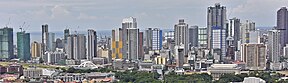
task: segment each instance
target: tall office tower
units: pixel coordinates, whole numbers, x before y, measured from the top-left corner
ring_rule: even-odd
[[[41,45],[42,53],[43,56],[44,54],[48,48],[47,49],[48,38],[48,34],[49,36],[48,31],[48,25],[46,24],[44,25],[42,25],[42,45],[41,43],[42,47]]]
[[[63,39],[57,38],[55,42],[55,49],[58,48],[64,48],[65,44],[64,46],[64,40]]]
[[[199,48],[207,48],[207,28],[205,27],[199,27],[198,30],[198,38]]]
[[[198,26],[191,26],[189,29],[189,49],[191,49],[191,47],[198,47]]]
[[[88,49],[87,58],[86,56],[87,60],[91,60],[90,61],[95,57],[97,57],[97,38],[96,31],[95,31],[91,29],[89,29],[88,32]]]
[[[217,60],[221,62],[222,62],[224,58],[226,55],[226,30],[221,28],[221,27],[214,26],[213,28],[212,26],[212,35],[211,33],[212,41],[211,39],[212,43],[211,41],[212,52],[214,56],[216,53],[217,57],[218,55],[220,60]]]
[[[145,37],[146,41],[146,46],[148,51],[155,50],[161,50],[162,46],[162,40],[163,42],[162,38],[163,38],[162,34],[162,30],[161,30],[158,28],[149,28],[145,31],[146,33],[146,39]]]
[[[241,55],[242,61],[246,63],[246,69],[255,70],[265,70],[266,68],[266,60],[267,52],[266,54],[267,50],[266,45],[258,43],[246,43],[241,45]]]
[[[184,60],[185,53],[184,52],[185,48],[184,44],[179,44],[181,45],[176,45],[174,49],[176,57],[175,55],[176,65],[176,67],[179,69],[183,68],[183,65],[185,61]]]
[[[280,59],[280,31],[278,30],[269,30],[268,33],[268,52],[269,60],[273,63],[278,63]]]
[[[118,29],[113,29],[112,32],[112,44],[111,45],[112,49],[111,47],[112,51],[112,59],[122,59],[123,57],[123,45],[122,38],[123,40],[122,35],[122,31],[124,31],[120,28]]]
[[[248,20],[246,20],[244,24],[243,22],[240,26],[242,28],[240,29],[241,37],[240,35],[241,43],[241,44],[245,43],[249,43],[249,38],[250,40],[249,36],[249,32],[251,31],[255,31],[256,30],[255,26],[255,22],[252,22]]]
[[[240,41],[240,34],[241,36],[240,32],[240,28],[241,22],[240,24],[240,19],[236,18],[231,18],[233,19],[229,19],[229,22],[227,32],[227,36],[233,38],[232,45],[233,46],[235,47],[235,50],[241,50],[236,48],[238,48],[238,41]]]
[[[280,8],[277,12],[277,25],[276,29],[279,30],[280,30],[280,35],[281,33],[280,38],[281,48],[282,48],[286,45],[284,44],[288,44],[288,12],[286,7],[284,7]]]
[[[41,53],[41,44],[35,41],[33,43],[32,41],[31,48],[31,57],[34,59],[38,57],[40,57]]]
[[[128,59],[134,61],[138,60],[139,58],[139,54],[138,56],[139,52],[139,45],[138,47],[139,43],[138,36],[139,38],[138,34],[139,36],[139,29],[137,28],[128,28],[127,30],[128,32],[128,36],[127,34],[128,40],[127,39],[128,45]]]
[[[153,29],[151,28],[147,28],[149,29],[145,30],[145,40],[146,52],[148,55],[148,52],[152,50],[152,41]]]
[[[14,57],[14,51],[13,46],[14,48],[13,43],[13,28],[3,27],[5,28],[1,28],[0,31],[0,58],[1,60],[5,60],[9,59],[8,60],[12,58],[13,55]]]
[[[174,33],[175,42],[176,47],[178,44],[178,46],[182,44],[184,45],[184,55],[187,55],[188,53],[188,45],[189,41],[188,26],[189,25],[184,22],[184,19],[180,19],[178,25],[177,23],[174,27],[175,35]]]
[[[48,32],[48,37],[46,45],[47,48],[46,51],[55,51],[55,42],[54,44],[55,40],[55,33]]]
[[[67,59],[79,60],[87,58],[86,57],[86,44],[85,35],[83,34],[72,34],[68,36],[67,39],[67,50],[66,48],[67,54],[68,54]]]
[[[216,7],[208,7],[207,14],[207,29],[208,33],[207,31],[208,35],[207,34],[208,38],[208,49],[210,49],[211,51],[212,47],[212,41],[213,43],[212,38],[213,40],[212,30],[213,28],[211,27],[219,27],[221,29],[226,29],[226,8],[225,6],[221,6],[220,3],[216,3],[215,6]]]
[[[140,61],[144,60],[144,50],[143,43],[144,41],[143,36],[143,32],[139,32],[138,39],[138,51],[139,49],[138,54],[138,60],[142,60]]]
[[[30,48],[30,33],[26,33],[25,31],[20,31],[22,32],[17,32],[17,54],[20,60],[26,61],[31,59]]]
[[[122,21],[122,36],[123,40],[122,38],[123,44],[123,50],[122,51],[123,55],[122,53],[123,59],[128,59],[128,52],[129,54],[128,49],[129,49],[128,46],[129,43],[128,38],[128,30],[126,29],[133,28],[137,28],[137,25],[136,18],[132,17],[127,17],[129,18],[124,18]]]
[[[67,42],[67,38],[70,34],[69,29],[65,29],[64,32],[64,44],[68,43]]]

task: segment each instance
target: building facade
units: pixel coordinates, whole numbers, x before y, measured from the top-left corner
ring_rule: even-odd
[[[266,45],[258,43],[246,43],[241,45],[241,55],[242,61],[246,63],[246,69],[253,70],[265,70],[266,68],[266,61],[267,53],[267,49]]]
[[[189,25],[184,22],[184,19],[180,19],[178,25],[177,23],[174,27],[175,34],[174,35],[175,41],[175,45],[178,46],[182,45],[183,43],[184,49],[184,55],[187,55],[188,53],[188,45],[189,41],[188,26]]]
[[[268,52],[269,60],[273,63],[279,63],[280,59],[280,45],[281,47],[280,42],[280,31],[278,30],[269,30],[268,33]]]
[[[13,46],[14,48],[13,43],[13,28],[3,27],[5,28],[1,28],[0,31],[0,59],[8,60],[12,58],[13,55],[14,57],[14,51]]]
[[[90,61],[95,57],[97,57],[97,38],[96,31],[89,29],[88,32],[88,47],[87,51],[88,49],[87,53],[88,52],[86,57],[88,61],[89,59]]]
[[[19,59],[24,61],[31,60],[30,45],[30,33],[26,33],[25,31],[20,31],[22,32],[17,32],[17,55],[19,58]]]
[[[288,35],[287,37],[288,33],[288,11],[286,7],[284,7],[280,8],[277,12],[277,25],[276,29],[279,30],[280,30],[280,38],[281,48],[285,46],[287,43],[288,45]]]
[[[66,53],[68,54],[67,59],[71,59],[76,60],[86,59],[86,39],[84,34],[71,34],[73,35],[69,35],[67,39],[67,43],[66,47],[67,45]]]
[[[112,51],[112,59],[122,59],[123,57],[124,50],[123,52],[124,48],[123,50],[123,43],[122,38],[123,40],[122,35],[122,29],[120,28],[118,29],[113,29],[112,32],[112,39],[111,37],[112,41],[112,45],[111,43]]]
[[[212,30],[213,28],[211,27],[218,27],[222,29],[226,29],[226,8],[225,6],[221,6],[220,3],[216,3],[214,7],[208,7],[207,14],[207,31],[208,35],[207,33],[208,39],[208,49],[210,49],[211,51],[212,47],[212,41],[213,43],[212,38],[213,40]]]
[[[31,57],[35,59],[35,58],[40,57],[41,53],[41,44],[35,41],[33,43],[32,41],[31,48]]]
[[[191,26],[189,29],[189,49],[191,49],[191,47],[198,47],[199,43],[198,45],[198,26]]]

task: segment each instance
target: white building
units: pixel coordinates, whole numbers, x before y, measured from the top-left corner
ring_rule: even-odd
[[[86,59],[91,61],[94,57],[97,57],[97,38],[96,31],[95,31],[91,29],[89,29],[88,32],[88,42],[87,49],[88,47],[87,52],[87,54]]]
[[[285,47],[283,47],[283,55],[284,57],[288,57],[288,45],[287,43]]]
[[[39,78],[42,74],[43,76],[42,69],[34,68],[27,68],[29,69],[24,69],[23,71],[23,75],[24,77],[35,78]]]
[[[243,83],[266,83],[266,81],[260,78],[256,77],[245,77]]]
[[[236,65],[238,64],[213,64],[207,69],[209,70],[207,70],[209,75],[211,75],[214,79],[218,79],[221,75],[226,74],[240,74],[240,68]]]
[[[178,45],[179,47],[182,43],[184,47],[184,55],[187,55],[188,54],[188,50],[189,36],[188,31],[189,33],[188,26],[189,25],[184,22],[184,19],[180,19],[178,25],[177,23],[174,27],[175,35],[174,33],[175,43],[176,47]]]

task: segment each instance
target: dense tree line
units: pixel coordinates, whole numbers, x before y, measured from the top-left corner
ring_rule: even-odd
[[[154,72],[150,72],[134,71],[127,71],[123,72],[116,72],[115,75],[116,78],[120,80],[117,82],[122,83],[130,83],[128,82],[133,83],[161,83],[161,80],[158,80],[158,79],[160,75],[158,73]]]
[[[176,73],[172,72],[170,73],[166,75],[165,74],[164,81],[166,83],[212,83],[212,76],[207,74],[207,73],[196,74],[186,75],[177,75]]]

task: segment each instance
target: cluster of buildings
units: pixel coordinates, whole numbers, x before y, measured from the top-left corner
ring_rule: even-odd
[[[63,37],[55,39],[55,33],[49,32],[48,24],[42,25],[42,41],[40,42],[34,41],[30,44],[30,34],[23,31],[17,32],[17,55],[14,54],[13,35],[13,29],[6,27],[0,29],[0,60],[9,60],[17,58],[21,61],[28,61],[48,64],[63,65],[78,65],[89,60],[94,64],[100,65],[111,64],[115,70],[123,70],[139,68],[139,70],[148,71],[163,69],[173,70],[179,72],[185,72],[185,70],[202,71],[216,72],[215,76],[221,75],[221,72],[230,72],[228,71],[222,71],[222,69],[231,69],[231,72],[237,73],[241,70],[281,70],[288,67],[287,60],[280,58],[284,57],[288,58],[288,12],[286,7],[280,8],[277,12],[277,25],[270,30],[260,30],[256,28],[256,23],[250,20],[241,20],[238,18],[227,18],[226,12],[226,7],[216,3],[215,6],[208,7],[207,12],[207,26],[203,27],[200,27],[196,25],[190,26],[184,19],[180,19],[174,26],[174,30],[162,30],[161,28],[153,27],[146,28],[145,30],[140,30],[137,25],[137,20],[133,17],[124,18],[122,21],[122,27],[113,29],[110,37],[104,37],[97,36],[96,31],[92,29],[88,29],[87,34],[74,33],[72,34],[69,29],[65,29]],[[71,74],[66,74],[63,76],[68,76]],[[78,78],[82,78],[83,74]]]

